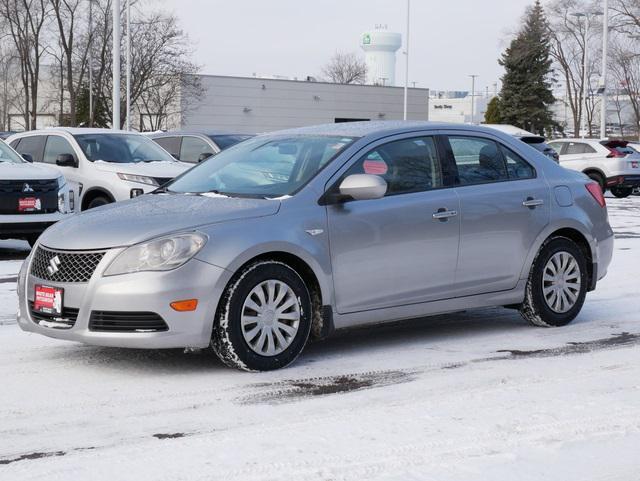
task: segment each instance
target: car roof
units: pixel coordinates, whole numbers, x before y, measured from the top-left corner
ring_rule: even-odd
[[[473,125],[454,123],[447,123],[424,121],[410,121],[393,120],[389,121],[374,121],[354,122],[336,123],[311,126],[276,131],[264,134],[268,136],[295,135],[323,135],[353,137],[362,137],[380,135],[392,135],[396,133],[410,132],[417,130],[457,130],[473,132],[481,132],[494,135],[502,133],[494,129]]]
[[[71,135],[92,134],[140,134],[139,132],[135,131],[113,130],[115,129],[102,128],[60,127],[54,127],[52,128],[48,128],[36,130],[22,132],[15,134],[16,136],[31,135],[43,135],[59,133],[66,133]]]
[[[239,135],[254,136],[255,134],[221,130],[197,129],[190,129],[188,130],[180,130],[162,131],[146,133],[149,137],[160,137],[182,135],[201,135],[210,136],[233,135]]]

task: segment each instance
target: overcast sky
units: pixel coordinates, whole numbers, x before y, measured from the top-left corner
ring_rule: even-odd
[[[175,12],[194,43],[196,54],[195,60],[203,66],[203,74],[251,76],[255,73],[303,78],[308,75],[318,75],[322,67],[335,51],[359,51],[360,34],[378,24],[387,24],[390,31],[405,32],[406,0],[160,0],[166,9]],[[477,90],[492,86],[503,73],[496,60],[505,48],[510,33],[517,29],[525,9],[534,0],[412,0],[411,31],[410,82],[416,82],[417,86],[441,90],[468,90],[470,85],[469,74],[479,74]],[[404,83],[404,58],[399,52],[396,79],[398,84]]]

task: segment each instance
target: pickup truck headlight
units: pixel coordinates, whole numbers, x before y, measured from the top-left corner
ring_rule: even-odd
[[[131,182],[139,183],[154,186],[159,186],[158,182],[153,178],[148,176],[124,173],[117,173],[118,177],[123,180]]]
[[[195,256],[206,243],[207,237],[202,233],[189,233],[177,234],[158,238],[129,247],[119,254],[106,269],[103,275],[110,276],[145,271],[166,271],[178,268]]]

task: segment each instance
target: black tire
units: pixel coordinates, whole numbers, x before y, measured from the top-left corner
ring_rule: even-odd
[[[618,198],[625,198],[631,195],[633,191],[633,187],[612,187],[610,190],[613,195]]]
[[[237,273],[226,288],[218,307],[212,333],[211,347],[222,362],[228,366],[247,371],[268,371],[285,367],[294,361],[302,351],[308,339],[312,322],[312,308],[310,292],[304,281],[298,273],[285,263],[274,260],[261,260],[247,266]],[[299,306],[300,318],[297,331],[285,350],[275,356],[263,356],[253,350],[243,335],[241,321],[242,312],[245,301],[255,287],[268,280],[275,280],[285,283],[294,293]]]
[[[94,208],[109,204],[111,202],[107,197],[103,196],[98,196],[94,198],[88,203],[88,204],[85,210],[93,209]]]
[[[586,174],[590,179],[598,183],[600,186],[604,195],[606,192],[605,178],[600,174],[596,172],[590,172]]]
[[[587,261],[585,254],[577,244],[568,238],[557,237],[545,242],[534,261],[526,287],[525,299],[519,310],[523,318],[535,326],[544,327],[557,327],[566,325],[573,321],[580,311],[584,303],[588,286]],[[554,311],[548,304],[543,294],[543,277],[545,268],[553,256],[562,252],[570,254],[576,260],[579,270],[580,287],[574,306],[562,313]]]

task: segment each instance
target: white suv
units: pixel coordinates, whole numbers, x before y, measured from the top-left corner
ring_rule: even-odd
[[[11,238],[26,239],[32,246],[43,231],[56,222],[66,217],[73,209],[73,199],[70,195],[70,191],[64,177],[57,170],[42,166],[32,165],[24,160],[0,139],[0,239]]]
[[[640,153],[628,146],[628,142],[616,140],[576,139],[559,139],[548,143],[559,153],[560,166],[582,172],[600,184],[603,190],[610,189],[613,195],[621,198],[629,196],[635,188],[640,187]]]
[[[151,191],[192,167],[191,164],[176,161],[172,156],[147,137],[138,133],[100,129],[70,128],[55,128],[12,135],[7,141],[16,151],[35,162],[43,162],[59,170],[69,180],[78,184],[79,209],[85,210],[109,203],[128,199]]]

